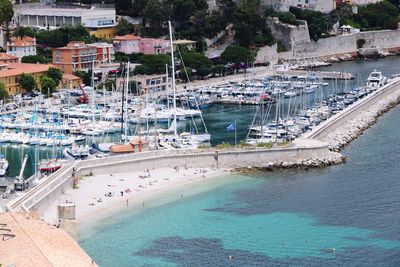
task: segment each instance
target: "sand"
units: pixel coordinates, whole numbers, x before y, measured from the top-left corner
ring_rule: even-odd
[[[78,189],[69,189],[56,200],[51,203],[41,216],[46,221],[55,225],[58,221],[57,206],[60,203],[70,202],[75,203],[76,209],[76,221],[79,223],[96,220],[107,217],[125,208],[139,207],[141,208],[149,206],[155,199],[162,198],[164,194],[169,192],[177,195],[177,199],[185,197],[183,188],[194,183],[211,179],[226,174],[228,170],[219,170],[207,168],[159,168],[161,169],[144,170],[133,172],[129,172],[112,174],[108,173],[91,176],[84,176],[79,179]]]

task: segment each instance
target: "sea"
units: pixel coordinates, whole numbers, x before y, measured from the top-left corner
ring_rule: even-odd
[[[400,107],[395,107],[379,119],[374,125],[341,152],[348,158],[345,164],[317,169],[262,172],[243,175],[226,175],[213,179],[208,183],[197,184],[190,188],[182,188],[182,198],[178,200],[165,198],[157,204],[140,210],[128,209],[112,217],[88,223],[79,228],[79,244],[99,266],[400,266]],[[226,127],[235,121],[237,125],[237,138],[243,138],[256,107],[221,105],[208,107],[204,117],[210,132],[214,137],[211,143],[233,142],[232,132],[226,132]],[[390,57],[383,59],[346,62],[331,66],[323,69],[352,72],[363,83],[373,69],[381,70],[387,76],[400,72],[400,57]]]

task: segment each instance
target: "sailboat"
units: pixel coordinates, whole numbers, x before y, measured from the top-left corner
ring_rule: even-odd
[[[172,31],[171,21],[168,22],[169,29],[170,45],[171,53],[172,81],[173,103],[173,120],[169,129],[168,129],[163,133],[167,132],[166,134],[162,135],[163,131],[158,130],[159,135],[158,138],[159,144],[165,143],[169,143],[175,148],[197,148],[200,144],[210,142],[211,136],[208,132],[204,123],[205,133],[201,134],[198,133],[186,132],[178,134],[177,129],[177,116],[178,110],[176,104],[177,100],[176,97],[175,66],[174,51]]]

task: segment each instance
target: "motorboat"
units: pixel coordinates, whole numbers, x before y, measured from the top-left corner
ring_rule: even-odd
[[[387,77],[383,76],[381,71],[374,70],[369,76],[367,80],[367,84],[366,85],[371,88],[376,89],[385,85],[387,81]]]
[[[2,155],[0,155],[0,176],[4,176],[6,173],[8,169],[9,165],[9,163],[7,159]]]

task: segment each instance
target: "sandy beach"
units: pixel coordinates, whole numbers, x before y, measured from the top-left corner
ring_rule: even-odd
[[[176,200],[185,196],[184,185],[191,185],[197,182],[205,181],[226,174],[227,170],[204,168],[163,168],[159,169],[149,169],[132,172],[119,173],[113,174],[108,173],[91,176],[81,176],[77,188],[68,190],[56,200],[52,202],[42,215],[41,218],[50,223],[56,223],[58,219],[57,212],[57,205],[60,203],[70,202],[75,203],[76,209],[76,219],[78,223],[89,221],[98,220],[102,218],[109,217],[125,208],[132,208],[136,207],[141,208],[150,206],[156,201],[163,197],[164,194],[172,193],[176,195]]]

